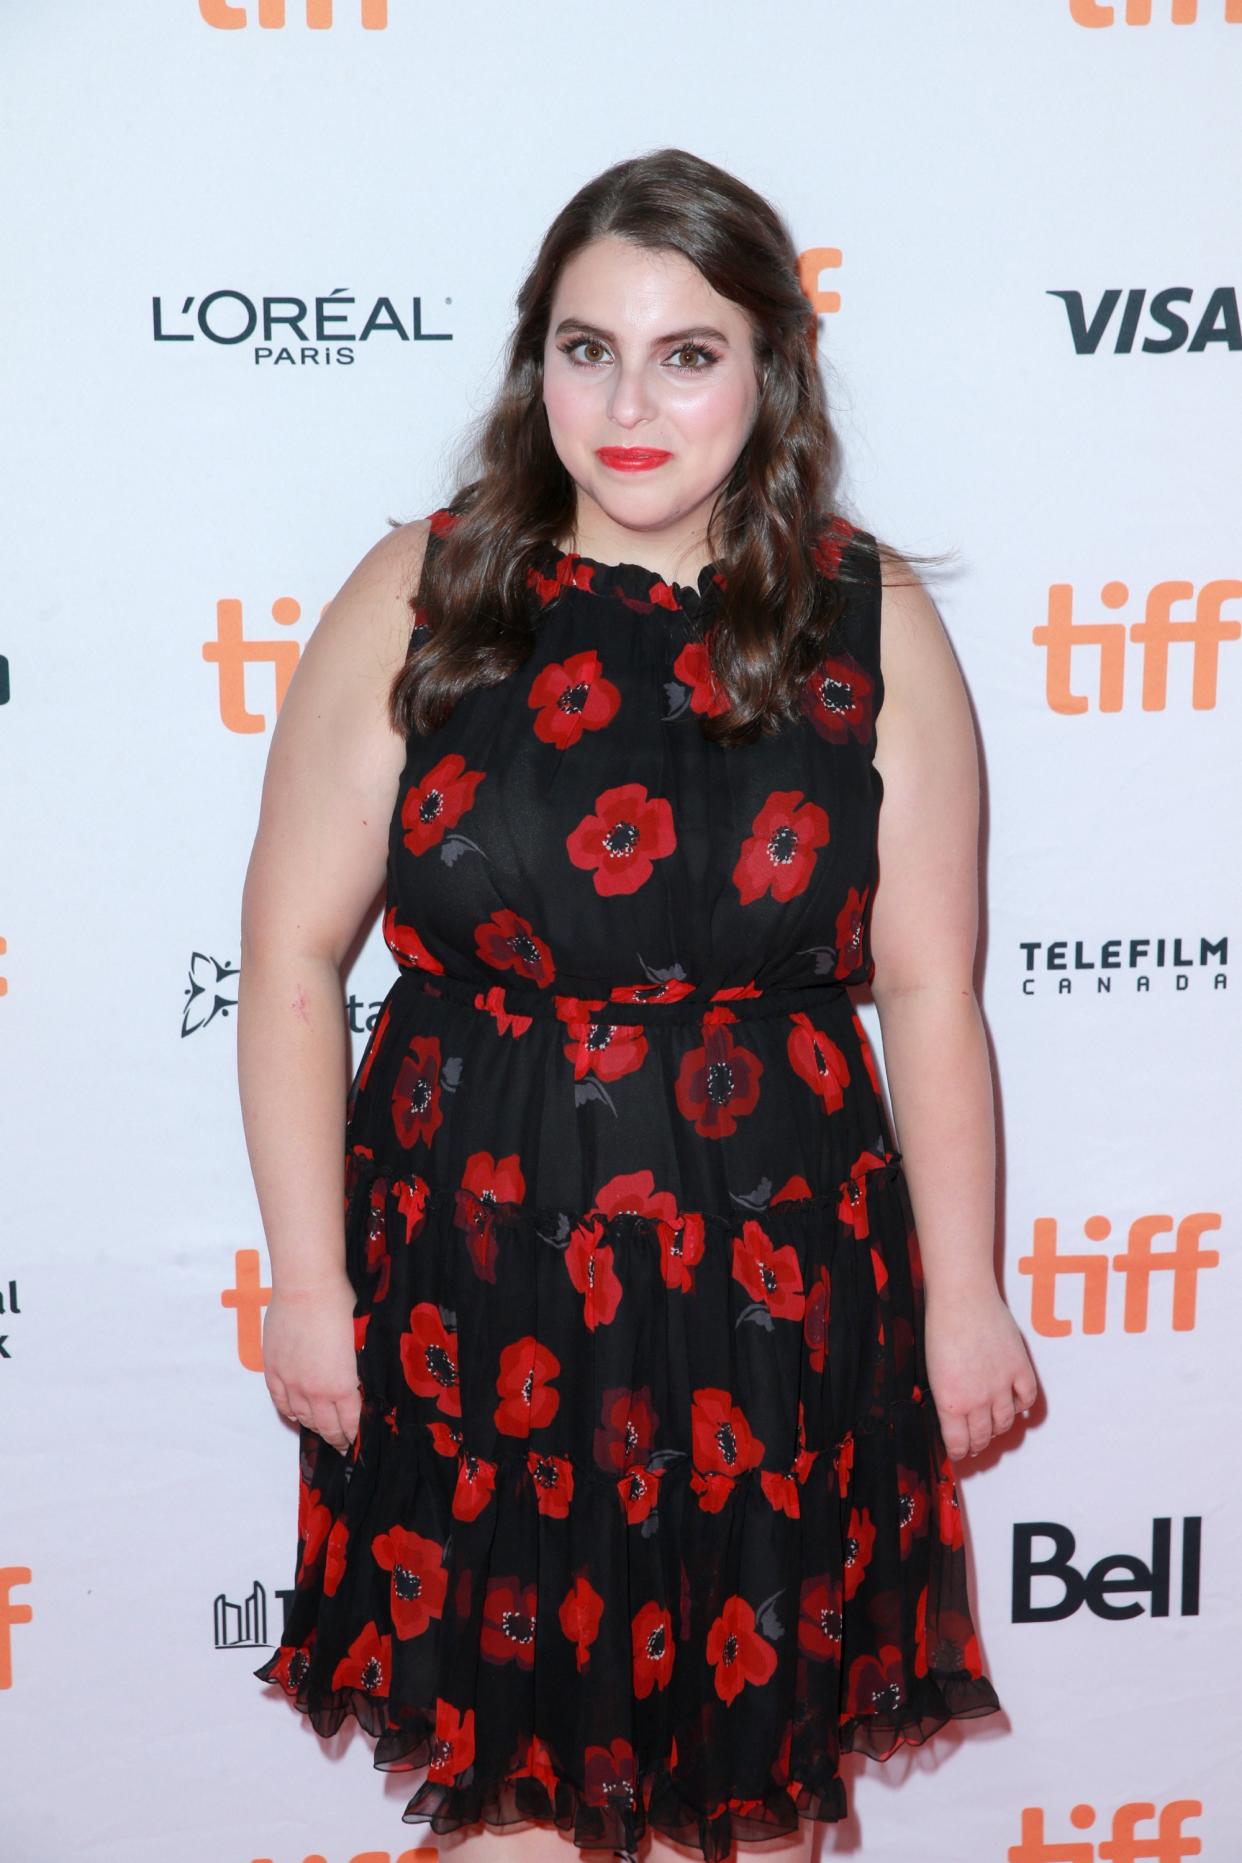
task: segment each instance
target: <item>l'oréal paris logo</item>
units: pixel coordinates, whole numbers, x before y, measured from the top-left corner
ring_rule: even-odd
[[[1209,989],[1217,991],[1227,990],[1228,935],[1210,939],[1205,933],[1168,936],[1134,936],[1103,939],[1065,938],[1018,940],[1022,992],[1027,995],[1139,995]]]
[[[307,366],[354,363],[361,345],[378,341],[405,343],[452,340],[452,333],[424,329],[422,298],[409,299],[409,310],[384,294],[369,302],[351,295],[344,286],[325,295],[308,298],[292,295],[252,297],[245,292],[226,288],[176,299],[152,298],[152,332],[155,343],[206,343],[227,348],[248,348],[255,364]]]

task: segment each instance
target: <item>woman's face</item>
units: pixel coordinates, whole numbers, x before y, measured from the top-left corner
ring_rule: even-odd
[[[544,355],[544,402],[553,445],[577,487],[579,535],[608,537],[612,528],[640,533],[667,533],[679,544],[704,534],[716,491],[729,476],[753,426],[759,396],[749,319],[740,307],[718,294],[683,255],[665,250],[654,252],[611,236],[592,241],[565,264],[554,294]],[[646,469],[629,469],[608,449],[652,449],[661,461]]]

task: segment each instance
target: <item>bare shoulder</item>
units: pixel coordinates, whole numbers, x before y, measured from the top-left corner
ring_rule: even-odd
[[[410,599],[417,587],[430,528],[430,519],[422,518],[390,528],[360,558],[325,608],[311,641],[319,640],[319,658],[340,655],[356,666],[372,670],[387,683],[403,663],[413,622]]]

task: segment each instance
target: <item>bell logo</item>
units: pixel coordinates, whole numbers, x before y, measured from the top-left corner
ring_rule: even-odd
[[[1078,25],[1091,28],[1111,27],[1117,22],[1117,8],[1100,0],[1069,0],[1071,18]],[[1150,25],[1152,17],[1152,0],[1126,0],[1122,12],[1122,24],[1136,26]],[[1196,23],[1198,16],[1198,0],[1170,0],[1169,18],[1172,25],[1188,25]],[[1242,23],[1242,0],[1224,0],[1223,16],[1225,23]]]
[[[223,30],[243,29],[250,23],[247,7],[228,0],[199,0],[200,15],[208,26]],[[257,25],[265,29],[283,29],[286,23],[286,0],[258,0],[254,12]],[[360,24],[367,30],[385,30],[388,24],[388,0],[359,0]],[[307,27],[314,30],[328,30],[334,25],[333,0],[305,0],[305,17]]]
[[[1052,584],[1048,593],[1048,619],[1031,630],[1035,644],[1046,649],[1045,692],[1049,709],[1068,716],[1089,711],[1090,698],[1071,689],[1071,655],[1075,647],[1093,647],[1099,651],[1096,710],[1116,713],[1123,709],[1127,639],[1141,647],[1141,706],[1146,712],[1166,709],[1170,644],[1192,646],[1191,706],[1198,711],[1216,707],[1220,644],[1242,636],[1242,621],[1222,618],[1223,604],[1242,598],[1242,579],[1221,578],[1204,583],[1197,593],[1193,582],[1172,580],[1155,584],[1147,595],[1143,618],[1133,622],[1075,619],[1073,584]],[[1121,610],[1131,597],[1128,585],[1116,580],[1103,585],[1099,599],[1105,609]],[[1175,603],[1193,603],[1191,614],[1174,620],[1171,611]]]
[[[1173,1218],[1162,1214],[1142,1216],[1129,1226],[1126,1249],[1110,1256],[1107,1251],[1059,1252],[1057,1219],[1041,1217],[1035,1221],[1032,1252],[1017,1259],[1018,1271],[1031,1278],[1031,1322],[1036,1332],[1045,1337],[1063,1337],[1075,1331],[1074,1323],[1056,1312],[1057,1285],[1062,1277],[1080,1276],[1082,1291],[1077,1330],[1083,1334],[1104,1334],[1109,1293],[1114,1272],[1123,1278],[1122,1331],[1144,1334],[1148,1329],[1150,1287],[1153,1274],[1167,1274],[1171,1281],[1171,1331],[1193,1332],[1197,1316],[1197,1281],[1200,1270],[1220,1266],[1219,1251],[1199,1247],[1204,1231],[1220,1229],[1222,1220],[1218,1213],[1196,1212],[1183,1218],[1177,1226],[1173,1247],[1159,1252],[1153,1248],[1154,1237],[1174,1231]],[[1083,1232],[1092,1242],[1106,1242],[1113,1229],[1106,1216],[1088,1217]]]
[[[1021,1840],[1005,1852],[1006,1863],[1179,1863],[1202,1854],[1201,1838],[1185,1833],[1186,1820],[1202,1817],[1202,1802],[1194,1799],[1172,1800],[1158,1808],[1154,1802],[1134,1801],[1121,1804],[1113,1814],[1108,1834],[1100,1843],[1047,1838],[1043,1808],[1024,1807],[1021,1812]],[[1091,1804],[1078,1803],[1069,1812],[1069,1822],[1077,1831],[1090,1831],[1096,1823],[1097,1811]],[[1157,1826],[1151,1834],[1139,1834],[1139,1824]]]
[[[1077,1545],[1071,1528],[1058,1522],[1015,1523],[1012,1616],[1014,1624],[1062,1621],[1076,1614],[1084,1605],[1095,1616],[1107,1621],[1124,1621],[1144,1614],[1142,1604],[1128,1593],[1148,1593],[1150,1600],[1149,1617],[1159,1620],[1170,1616],[1172,1517],[1157,1517],[1152,1522],[1151,1564],[1123,1552],[1102,1556],[1084,1575],[1070,1562]],[[1187,1617],[1199,1615],[1202,1526],[1201,1516],[1186,1516],[1182,1522],[1178,1614]],[[1033,1578],[1046,1577],[1060,1586],[1060,1595],[1047,1605],[1034,1605],[1030,1597]],[[1032,1557],[1035,1540],[1051,1540],[1052,1550],[1045,1559]],[[1112,1601],[1120,1593],[1125,1601]]]
[[[246,704],[245,679],[247,665],[254,663],[271,664],[275,675],[275,712],[279,711],[300,658],[301,649],[297,640],[251,639],[244,638],[242,602],[235,599],[222,599],[216,604],[217,636],[202,643],[203,660],[218,666],[218,694],[220,719],[229,730],[242,734],[263,732],[268,726],[268,714],[248,711]],[[289,596],[275,600],[270,609],[272,619],[282,627],[292,627],[302,616],[301,604]]]

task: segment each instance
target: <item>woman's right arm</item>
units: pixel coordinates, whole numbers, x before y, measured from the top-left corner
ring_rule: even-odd
[[[413,618],[406,599],[417,583],[428,528],[425,520],[392,529],[366,554],[325,609],[306,645],[275,723],[262,789],[259,823],[243,887],[237,1033],[238,1078],[245,1137],[271,1263],[272,1289],[263,1328],[264,1381],[281,1413],[302,1419],[343,1454],[356,1436],[360,1406],[352,1319],[355,1295],[345,1272],[343,1219],[345,1104],[352,1065],[342,1004],[341,965],[384,884],[389,823],[406,748],[386,717],[387,688],[404,660]]]

